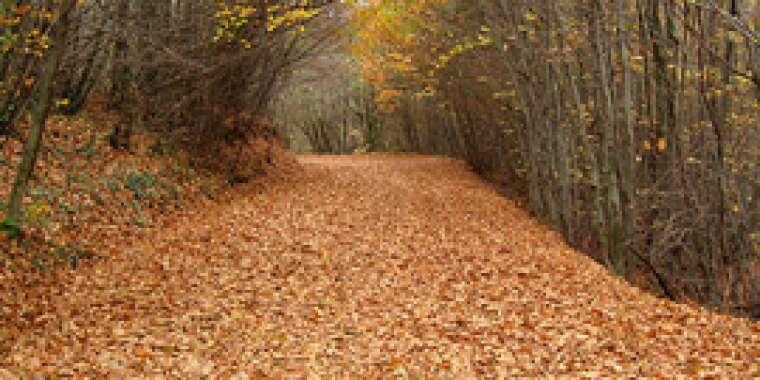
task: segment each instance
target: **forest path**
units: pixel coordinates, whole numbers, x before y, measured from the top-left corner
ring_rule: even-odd
[[[566,246],[557,235],[542,226],[454,160],[421,156],[300,157],[306,171],[300,178],[252,192],[233,202],[177,224],[174,230],[156,231],[155,237],[114,258],[73,274],[70,282],[48,298],[49,313],[35,321],[36,326],[13,343],[5,376],[24,370],[117,377],[160,375],[173,378],[248,378],[253,375],[277,377],[404,377],[461,378],[562,375],[576,376],[682,374],[689,377],[714,373],[734,378],[760,377],[760,324],[657,299],[625,284],[588,258]]]

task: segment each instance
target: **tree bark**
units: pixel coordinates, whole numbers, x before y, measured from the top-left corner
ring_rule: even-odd
[[[21,232],[22,201],[27,192],[29,182],[32,176],[40,147],[51,102],[51,94],[56,72],[65,47],[65,39],[68,26],[68,16],[76,4],[75,0],[64,0],[60,6],[58,16],[53,27],[53,46],[50,51],[43,69],[36,99],[31,108],[31,127],[24,147],[22,160],[18,167],[8,203],[5,219],[2,224],[2,228],[9,236],[18,236]]]

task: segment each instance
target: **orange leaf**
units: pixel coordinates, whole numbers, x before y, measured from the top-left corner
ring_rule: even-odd
[[[657,147],[660,152],[666,151],[665,150],[667,146],[667,142],[665,138],[659,138],[657,142]]]
[[[146,358],[151,356],[151,353],[145,348],[141,346],[139,347],[137,347],[134,351],[134,355],[139,358]]]

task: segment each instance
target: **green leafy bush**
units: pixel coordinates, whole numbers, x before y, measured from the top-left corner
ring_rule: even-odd
[[[91,141],[86,144],[76,149],[76,153],[85,155],[88,161],[91,161],[97,152],[97,149],[93,141]]]
[[[156,179],[150,172],[132,172],[127,175],[124,187],[132,191],[134,199],[138,201],[150,198],[155,195],[154,187],[156,183]]]

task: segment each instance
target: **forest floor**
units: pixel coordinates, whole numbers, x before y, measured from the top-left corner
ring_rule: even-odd
[[[304,170],[291,178],[241,188],[235,197],[215,207],[184,214],[168,226],[150,230],[145,236],[108,258],[73,271],[52,289],[27,297],[19,307],[37,310],[34,314],[18,313],[17,327],[6,326],[6,336],[14,336],[0,361],[0,378],[39,374],[84,377],[254,378],[258,377],[461,378],[530,376],[609,377],[635,376],[752,378],[760,375],[760,324],[658,299],[625,283],[589,258],[567,246],[557,234],[548,230],[454,159],[419,156],[368,155],[345,157],[300,156]]]

